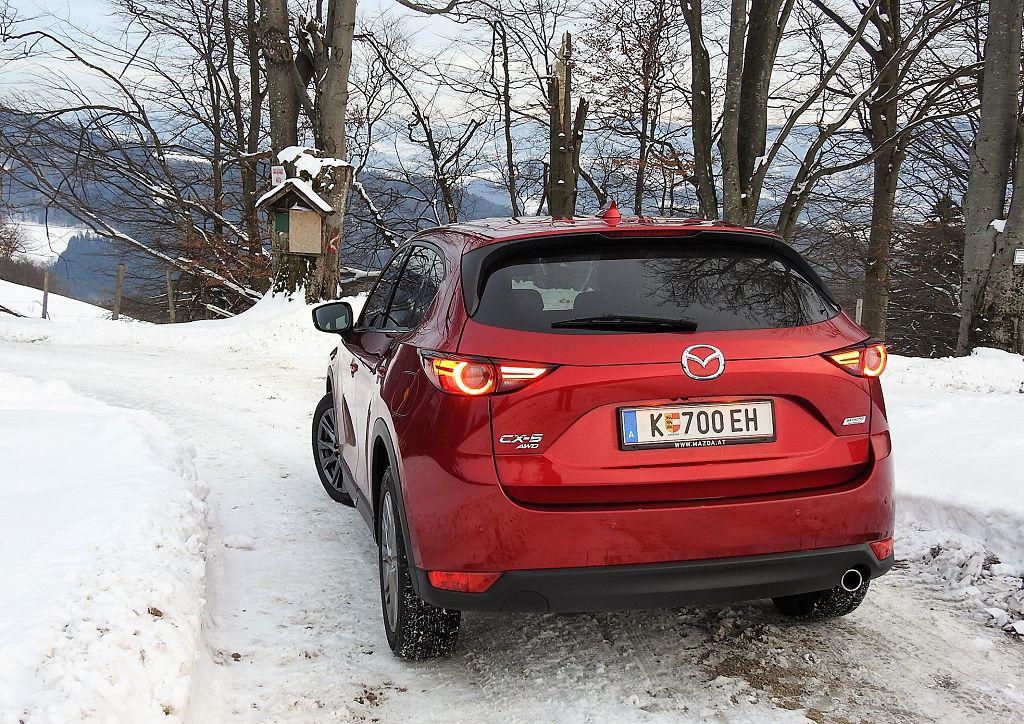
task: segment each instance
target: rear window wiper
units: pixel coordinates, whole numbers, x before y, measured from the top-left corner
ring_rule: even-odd
[[[551,324],[551,328],[573,328],[607,330],[664,331],[697,331],[699,324],[697,320],[686,318],[667,318],[625,315],[605,315],[563,320]]]

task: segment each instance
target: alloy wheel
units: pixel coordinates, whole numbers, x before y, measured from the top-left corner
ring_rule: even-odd
[[[317,430],[317,459],[320,466],[333,488],[342,491],[340,469],[340,454],[338,448],[335,414],[333,408],[324,412],[320,419]]]
[[[390,491],[385,491],[381,513],[380,530],[380,553],[381,581],[385,612],[390,630],[395,630],[398,622],[399,592],[399,571],[396,518],[392,498]]]

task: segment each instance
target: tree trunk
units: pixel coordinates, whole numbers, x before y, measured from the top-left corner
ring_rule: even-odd
[[[286,0],[261,0],[260,36],[267,77],[267,95],[270,114],[270,127],[271,146],[275,155],[287,147],[297,145],[300,105],[298,93],[294,80],[294,60],[290,35],[290,17]],[[300,288],[311,286],[315,264],[307,257],[288,253],[285,236],[274,232],[272,244],[272,291],[280,293],[292,294]]]
[[[511,206],[512,218],[518,218],[521,214],[517,188],[512,129],[511,68],[507,32],[503,24],[499,23],[494,24],[494,30],[500,42],[501,48],[501,64],[503,77],[502,84],[502,121],[505,149],[505,158],[507,167],[506,176],[506,182]]]
[[[746,0],[732,0],[728,53],[721,137],[719,143],[722,165],[724,220],[740,224],[743,219],[743,204],[740,178],[739,159],[739,130],[742,88],[743,64],[743,49],[746,32],[747,6]]]
[[[865,269],[864,302],[862,325],[873,335],[883,341],[886,337],[886,323],[889,301],[889,280],[891,264],[891,245],[894,223],[894,208],[900,168],[902,161],[902,150],[890,146],[874,160],[872,213]]]
[[[864,305],[862,325],[878,339],[885,340],[889,301],[889,282],[895,201],[903,156],[902,142],[895,141],[899,122],[899,110],[896,94],[899,81],[900,67],[894,61],[899,44],[900,8],[899,0],[883,0],[876,17],[876,25],[879,29],[879,50],[871,54],[876,71],[881,79],[868,108],[869,129],[868,134],[874,151],[878,153],[873,163],[872,213],[865,267]]]
[[[651,136],[650,99],[651,89],[646,80],[642,100],[637,170],[634,188],[634,215],[642,217],[644,195],[646,187],[646,177],[649,151],[649,140]]]
[[[724,198],[724,216],[726,221],[746,225],[755,222],[761,190],[753,182],[759,158],[764,155],[766,146],[767,112],[771,77],[780,41],[793,5],[793,0],[751,0],[749,14],[746,0],[732,0],[722,132],[720,143]]]
[[[273,149],[278,152],[289,146],[297,145],[297,126],[300,109],[298,95],[293,78],[294,59],[290,35],[290,17],[286,0],[261,0],[260,36],[267,77],[267,96],[270,109],[270,138]]]
[[[256,0],[246,0],[246,12],[244,37],[246,57],[249,69],[249,102],[247,123],[242,117],[242,107],[238,111],[240,129],[246,129],[238,147],[245,148],[249,158],[241,164],[243,219],[249,240],[250,274],[250,285],[258,289],[265,289],[265,276],[263,238],[259,215],[255,206],[258,184],[258,162],[255,157],[259,150],[262,120],[263,93],[261,89],[260,48],[258,20]],[[240,105],[242,100],[240,92],[238,98]]]
[[[692,133],[694,165],[694,183],[702,217],[715,220],[718,216],[718,202],[713,165],[712,135],[713,131],[712,112],[712,95],[709,52],[704,41],[701,0],[681,3],[682,13],[688,29],[691,61]]]
[[[328,13],[326,46],[331,50],[318,104],[320,128],[318,135],[318,145],[326,157],[347,161],[346,121],[356,8],[356,0],[332,0]],[[324,228],[324,252],[318,257],[314,290],[306,289],[307,300],[333,299],[338,296],[338,281],[344,222],[354,169],[349,165],[336,165],[324,169],[319,180],[322,195],[335,211],[326,217]]]
[[[987,343],[998,343],[1006,338],[1013,311],[1002,307],[1013,297],[1012,267],[1006,272],[1008,254],[1012,255],[1010,244],[1022,232],[1011,228],[1009,234],[1000,234],[991,222],[1003,218],[1015,142],[1021,62],[1022,16],[1024,12],[1024,0],[991,0],[989,6],[988,34],[986,42],[980,125],[971,153],[971,169],[965,207],[966,232],[963,281],[961,293],[961,317],[957,345],[957,354],[965,355],[983,340]]]
[[[979,330],[975,342],[980,346],[993,347],[1024,355],[1024,265],[1013,265],[1014,250],[1024,248],[1024,118],[1018,122],[1017,137],[1017,147],[1013,180],[1013,192],[1004,233],[997,235],[995,251],[991,259],[991,268],[987,283],[981,296]]]
[[[742,216],[739,222],[749,226],[755,222],[761,191],[753,186],[753,178],[760,159],[766,154],[767,108],[772,73],[782,33],[787,23],[793,0],[752,0],[743,63],[741,101],[739,114],[738,145],[738,167],[741,199]]]

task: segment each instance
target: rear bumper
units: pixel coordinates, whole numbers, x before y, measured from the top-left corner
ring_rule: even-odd
[[[481,572],[611,567],[742,558],[809,550],[823,550],[865,544],[892,536],[894,518],[891,456],[877,459],[864,476],[846,485],[785,495],[753,496],[745,499],[688,501],[684,503],[593,508],[528,508],[509,499],[496,481],[492,457],[461,459],[458,477],[442,469],[429,455],[406,456],[401,478],[412,563],[423,570]]]
[[[445,591],[430,586],[425,571],[416,569],[416,587],[420,596],[433,605],[458,610],[540,612],[590,612],[712,604],[768,598],[830,589],[838,584],[844,572],[856,566],[868,580],[881,575],[892,567],[893,558],[878,562],[867,544],[834,548],[754,556],[652,564],[510,571],[503,574],[486,592],[474,594]]]

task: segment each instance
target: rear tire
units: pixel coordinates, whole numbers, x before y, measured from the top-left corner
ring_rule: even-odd
[[[383,476],[378,511],[378,560],[383,619],[388,642],[394,654],[399,658],[421,660],[450,655],[456,645],[462,612],[435,607],[421,599],[414,590],[403,534],[395,484],[390,467]]]
[[[337,443],[338,434],[332,394],[328,393],[320,400],[313,415],[312,428],[312,449],[316,470],[327,493],[333,500],[349,507],[354,507],[354,502],[350,495],[344,491],[342,483],[342,463]]]
[[[783,615],[796,620],[808,621],[828,619],[847,615],[857,609],[867,594],[869,583],[866,579],[856,591],[850,592],[838,586],[830,590],[774,598],[773,603]]]

